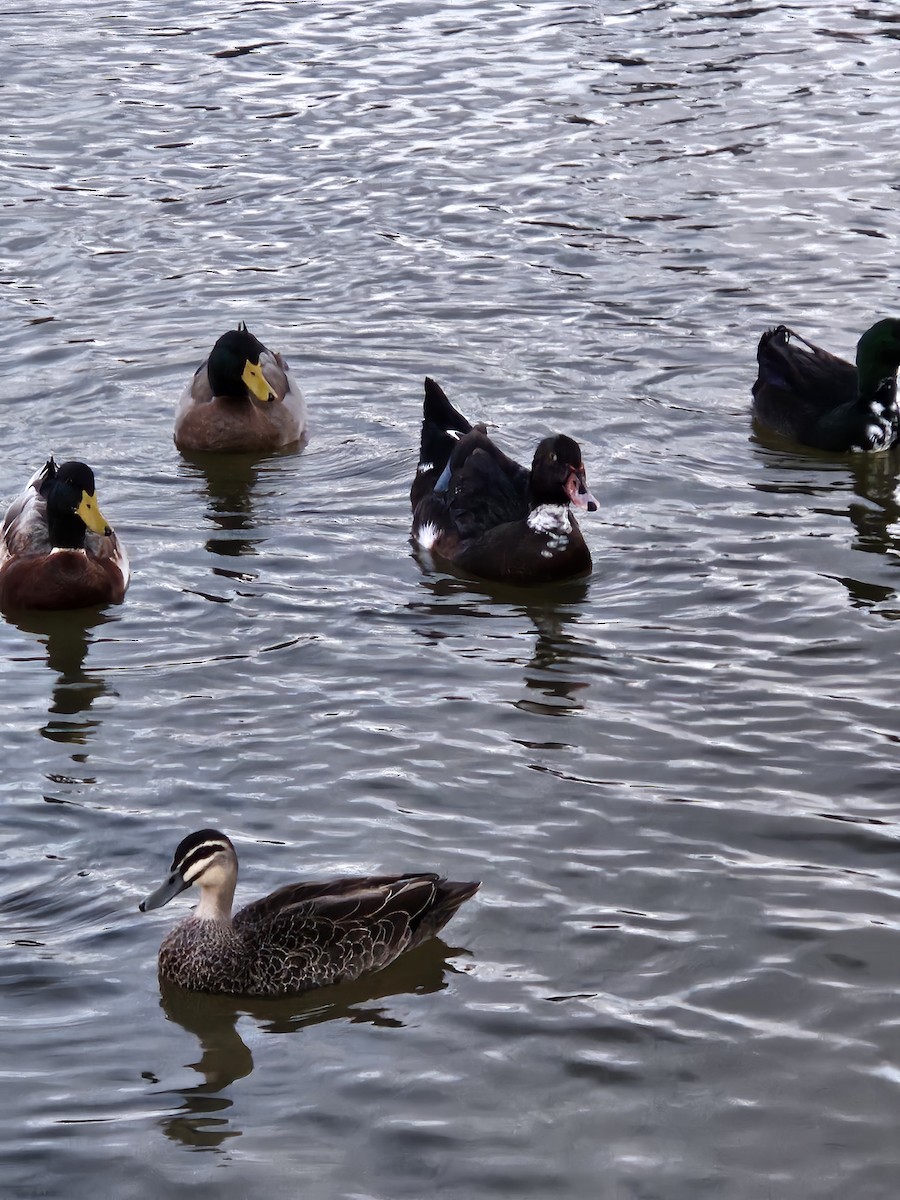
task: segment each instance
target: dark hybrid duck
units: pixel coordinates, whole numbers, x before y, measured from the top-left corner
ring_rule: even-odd
[[[474,576],[515,585],[550,583],[589,573],[592,565],[590,553],[569,507],[573,504],[592,512],[599,506],[587,488],[581,452],[576,441],[560,433],[543,439],[537,447],[530,471],[506,456],[488,436],[484,425],[473,426],[453,407],[438,384],[426,378],[419,464],[410,494],[413,511],[412,538],[415,544]]]
[[[93,471],[85,463],[72,461],[57,466],[52,456],[30,481],[21,495],[8,507],[0,533],[0,608],[9,610],[30,609],[58,610],[122,602],[130,577],[127,554],[98,507]]]
[[[237,854],[229,838],[217,830],[205,829],[188,836],[177,846],[168,879],[140,905],[141,912],[158,908],[195,883],[201,888],[200,904],[165,937],[159,952],[159,978],[193,991],[239,995],[278,996],[353,980],[365,973],[382,969],[403,953],[437,934],[481,884],[450,882],[433,874],[349,877],[290,884],[232,914],[232,904],[238,872]]]
[[[307,418],[305,402],[285,359],[267,348],[241,323],[238,328],[222,335],[215,344],[207,360],[199,367],[177,405],[174,433],[175,444],[181,451],[262,452],[279,449],[305,437]]]
[[[811,447],[834,452],[890,450],[900,439],[900,414],[898,410],[896,375],[900,360],[900,319],[887,318],[876,323],[858,340],[856,366],[810,343],[783,325],[767,332],[761,338],[758,349],[759,375],[753,387],[753,414],[762,427]]]

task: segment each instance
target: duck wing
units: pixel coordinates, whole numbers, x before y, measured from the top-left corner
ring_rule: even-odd
[[[301,915],[329,914],[332,919],[342,914],[374,912],[396,895],[404,894],[408,883],[426,881],[432,883],[438,879],[438,875],[417,873],[400,875],[339,877],[322,880],[291,883],[244,907],[233,917],[236,923],[242,920],[270,920],[284,914]]]
[[[259,364],[263,374],[278,402],[283,401],[290,395],[300,396],[300,390],[294,379],[286,359],[281,354],[265,349],[260,355]]]
[[[762,386],[768,386],[791,392],[821,410],[827,410],[853,399],[857,396],[857,369],[855,365],[811,343],[786,326],[780,326],[763,334],[757,352],[759,374],[754,390]]]
[[[451,459],[451,473],[448,488],[448,507],[461,539],[467,541],[478,537],[499,525],[527,518],[529,510],[528,496],[529,472],[500,451],[485,433],[482,427],[478,427],[457,444]]]
[[[233,919],[237,932],[257,944],[266,987],[324,986],[385,966],[405,950],[434,935],[478,887],[477,883],[453,884],[432,873],[387,876],[365,876],[291,884],[240,910]]]
[[[52,549],[47,527],[46,501],[40,490],[45,480],[55,473],[55,464],[52,458],[34,474],[20,495],[12,501],[6,511],[0,533],[3,551],[10,556],[26,554],[47,553]]]

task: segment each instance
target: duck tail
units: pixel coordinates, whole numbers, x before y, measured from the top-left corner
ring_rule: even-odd
[[[469,432],[472,426],[452,405],[439,385],[432,378],[426,378],[423,411],[419,466],[429,463],[443,471],[455,444],[461,436]]]
[[[480,881],[472,882],[455,882],[442,879],[437,882],[434,899],[427,911],[423,914],[414,932],[411,945],[416,945],[436,935],[450,920],[461,906],[477,892],[481,886]]]
[[[832,356],[785,325],[780,325],[764,332],[759,342],[757,351],[758,377],[753,389],[754,396],[766,387],[784,390],[804,390],[809,387],[809,379],[811,372],[813,379],[822,369],[831,370],[830,364],[836,361]]]
[[[429,493],[447,465],[454,447],[461,436],[469,432],[473,426],[452,405],[439,385],[432,378],[425,378],[424,399],[418,468],[411,492],[412,505],[414,509],[419,500]]]
[[[753,389],[754,395],[764,386],[786,389],[789,385],[790,365],[790,356],[793,352],[789,348],[791,337],[803,342],[793,331],[783,324],[763,332],[757,348],[758,378]]]

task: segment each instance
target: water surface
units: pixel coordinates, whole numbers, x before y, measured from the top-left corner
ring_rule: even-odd
[[[900,662],[897,458],[835,459],[759,442],[747,421],[756,339],[780,321],[846,356],[869,323],[895,309],[897,19],[888,4],[473,3],[239,4],[135,2],[121,10],[77,1],[63,10],[37,1],[3,15],[5,451],[0,490],[9,499],[49,451],[94,465],[102,507],[129,545],[135,576],[122,607],[3,622],[3,1117],[5,1195],[37,1196],[352,1198],[459,1198],[887,1200],[895,1194],[898,1098],[896,785]],[[155,949],[188,897],[149,917],[136,910],[188,830],[221,826],[237,843],[246,899],[304,874],[430,868],[484,885],[438,941],[359,984],[271,1004],[162,993],[156,982]],[[578,437],[601,513],[582,522],[596,565],[589,581],[554,590],[512,594],[425,569],[409,552],[407,507],[425,373],[522,459],[549,429]],[[170,441],[174,400],[218,333],[241,320],[290,358],[307,394],[313,431],[305,451],[223,463],[181,458]]]

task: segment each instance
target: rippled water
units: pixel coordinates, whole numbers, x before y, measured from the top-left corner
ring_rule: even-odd
[[[758,333],[781,320],[846,356],[869,323],[895,310],[897,13],[890,4],[673,2],[245,3],[226,11],[205,1],[53,6],[39,0],[4,13],[2,47],[5,450],[0,490],[10,498],[49,451],[93,463],[104,510],[127,541],[136,575],[123,607],[2,624],[5,834],[2,849],[3,1195],[89,1197],[460,1198],[888,1200],[896,1194],[900,967],[897,926],[898,460],[805,456],[752,438],[747,408]],[[208,823],[227,829],[241,853],[245,898],[305,874],[432,867],[484,885],[438,941],[363,983],[273,1004],[159,994],[155,949],[185,901],[150,917],[137,913],[183,833]],[[578,437],[602,513],[582,523],[596,562],[590,581],[551,592],[504,593],[423,569],[409,553],[407,499],[426,372],[521,458],[552,428]],[[217,334],[240,319],[291,358],[309,400],[313,435],[305,452],[228,463],[184,460],[170,442],[174,400]]]

